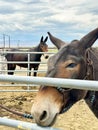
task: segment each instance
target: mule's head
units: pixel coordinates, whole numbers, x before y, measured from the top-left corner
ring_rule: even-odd
[[[81,39],[79,40],[74,40],[69,44],[62,47],[62,44],[60,44],[58,53],[57,53],[49,59],[48,64],[48,68],[47,72],[46,77],[53,77],[55,81],[55,78],[63,78],[80,79],[84,79],[86,75],[86,67],[85,54],[88,48],[92,46],[95,41],[98,37],[98,28],[89,33]],[[31,110],[31,112],[33,115],[35,119],[36,123],[42,126],[49,126],[53,124],[58,114],[63,112],[64,108],[66,110],[68,109],[75,103],[86,96],[87,91],[81,90],[69,89],[65,89],[59,88],[61,86],[58,86],[58,88],[51,87],[49,86],[41,86],[39,91],[37,95]]]
[[[43,37],[43,35],[40,40],[40,44],[39,45],[42,52],[47,52],[48,50],[48,45],[46,43],[48,39],[48,38],[47,36],[44,40]]]
[[[40,45],[39,43],[40,49],[42,52],[47,52],[48,50],[48,45],[46,43],[48,39],[48,37],[46,37],[44,41],[43,37],[43,35],[40,40]],[[45,59],[47,59],[49,56],[46,54],[44,54]]]

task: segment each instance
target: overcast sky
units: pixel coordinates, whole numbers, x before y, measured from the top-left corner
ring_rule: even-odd
[[[96,0],[0,0],[0,40],[2,43],[2,34],[10,35],[11,39],[11,45],[14,44],[18,44],[18,43],[22,46],[27,46],[31,45],[38,44],[42,35],[45,37],[47,35],[47,31],[49,31],[55,36],[63,40],[64,41],[70,42],[70,41],[75,39],[79,39],[86,34],[97,27],[98,27],[98,1]],[[98,40],[95,44],[96,45],[98,44]],[[50,43],[49,39],[47,43]],[[7,35],[6,38],[7,40]]]

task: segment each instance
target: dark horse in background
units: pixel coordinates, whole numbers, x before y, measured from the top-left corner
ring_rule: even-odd
[[[5,56],[7,60],[8,61],[12,61],[12,62],[16,61],[21,62],[21,63],[7,63],[7,70],[11,70],[14,71],[16,67],[16,65],[17,65],[21,67],[27,68],[28,67],[28,63],[24,63],[26,64],[22,63],[23,62],[28,61],[28,54],[26,53],[21,54],[23,53],[18,54],[20,53],[7,53]],[[46,44],[48,37],[46,37],[44,41],[43,37],[44,36],[42,36],[39,44],[35,47],[28,50],[28,52],[47,52],[48,50],[48,45]],[[42,54],[36,54],[38,53],[34,54],[30,54],[30,62],[40,62],[41,60],[41,58]],[[38,70],[39,64],[40,63],[36,63],[34,64],[35,63],[30,63],[29,69],[30,71],[33,67],[35,69],[33,70]],[[16,51],[20,51],[22,50],[14,49],[9,50],[14,52]],[[15,72],[11,72],[9,71],[8,73],[9,75],[13,75],[14,73]],[[37,72],[34,72],[34,76],[36,76]],[[31,72],[29,72],[29,77],[31,74]]]
[[[56,54],[49,58],[48,63],[48,69],[46,75],[46,77],[51,77],[55,79],[56,78],[65,78],[72,79],[91,80],[98,80],[98,50],[95,48],[91,48],[91,47],[98,38],[98,28],[96,28],[96,29],[92,31],[79,40],[75,40],[71,41],[72,42],[68,44],[57,38],[53,36],[48,32],[51,41],[56,45],[59,50]],[[84,99],[89,107],[97,118],[98,118],[98,91],[83,90],[77,89],[65,88],[61,88],[59,85],[56,89],[53,85],[53,87],[45,86],[41,86],[33,104],[31,111],[32,114],[35,119],[36,123],[42,126],[49,126],[53,125],[55,121],[58,114],[66,112],[68,109],[78,101],[82,99]]]

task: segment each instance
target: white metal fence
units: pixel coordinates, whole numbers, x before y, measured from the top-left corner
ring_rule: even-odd
[[[60,130],[55,128],[49,127],[41,127],[34,123],[24,122],[19,120],[15,120],[11,119],[3,118],[0,117],[0,125],[8,126],[11,127],[18,128],[20,130]]]
[[[0,52],[0,74],[7,74],[7,72],[14,72],[14,75],[28,75],[30,71],[33,75],[34,72],[37,72],[37,76],[42,75],[42,76],[46,74],[45,73],[47,69],[47,60],[42,60],[44,59],[42,55],[41,62],[37,62],[32,61],[32,62],[30,60],[30,55],[35,54],[42,54],[49,55],[49,56],[55,53],[51,51],[52,52],[36,52],[16,51],[12,52],[14,51],[7,51],[3,49],[1,49]],[[27,84],[22,84],[18,83],[20,84],[14,83],[15,84],[7,83],[0,83],[0,87],[9,87],[10,85],[10,89],[12,87],[22,86],[23,87],[27,87],[27,90],[25,89],[26,90],[21,89],[23,90],[16,90],[18,89],[12,90],[11,89],[9,90],[4,89],[0,91],[5,92],[7,91],[9,92],[14,91],[19,92],[19,91],[23,92],[28,91],[30,88],[31,85],[32,87],[32,88],[37,85],[33,84],[33,85],[30,84],[29,85]],[[16,61],[18,62],[14,61],[7,61],[5,57],[5,54],[10,54],[8,53],[12,54],[10,53],[15,54],[27,54],[28,56],[28,61],[24,61],[20,62],[22,61]],[[11,70],[7,70],[7,64],[9,63],[13,64],[16,63],[23,64],[27,64],[28,67],[26,68],[22,68],[17,66],[15,70],[16,71]],[[34,63],[35,64],[39,63],[40,65],[38,69],[39,70],[32,70],[34,69],[30,70],[29,68],[31,63]],[[36,91],[35,88],[34,90],[30,90],[32,91]],[[51,48],[49,49],[53,49],[55,48]]]
[[[87,80],[67,79],[57,78],[41,77],[25,76],[20,76],[4,75],[0,75],[0,81],[3,82],[11,82],[22,83],[22,84],[26,83],[30,84],[43,85],[58,87],[58,86],[60,87],[69,88],[76,89],[91,90],[98,91],[98,81],[91,80]]]
[[[15,63],[18,64],[16,63],[21,64],[28,64],[27,70],[16,70],[16,72],[28,72],[26,73],[31,72],[36,72],[35,70],[31,71],[29,69],[30,64],[33,63],[31,64],[35,63],[33,64],[39,64],[37,63],[41,64],[45,64],[46,66],[47,62],[41,62],[43,61],[39,62],[30,61],[30,55],[33,54],[46,54],[50,55],[55,53],[51,52],[29,52],[15,51],[16,52],[10,51],[4,51],[6,52],[1,51],[0,54],[1,52],[0,59],[0,66],[1,64],[0,68],[1,67],[0,73],[7,72],[8,72],[8,70],[7,71],[6,68],[5,69],[4,64],[10,63],[13,64]],[[11,54],[27,54],[28,56],[28,61],[6,61],[6,58],[2,55],[9,54],[10,53]],[[38,70],[37,72],[44,72],[47,70]],[[14,72],[11,70],[9,70],[10,72]],[[3,70],[2,67],[4,67],[4,68]]]
[[[83,80],[67,79],[54,78],[38,77],[22,76],[3,75],[0,75],[0,81],[3,82],[13,82],[13,81],[17,83],[21,83],[19,82],[23,83],[38,84],[42,85],[55,86],[55,87],[60,86],[58,87],[73,88],[78,89],[93,90],[98,91],[98,81],[89,81]],[[0,125],[6,125],[12,127],[24,129],[37,130],[56,130],[58,129],[50,128],[41,128],[36,125],[37,124],[26,123],[28,122],[19,121],[8,119],[0,118]]]

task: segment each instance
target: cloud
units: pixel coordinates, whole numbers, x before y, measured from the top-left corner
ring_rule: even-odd
[[[87,33],[98,26],[98,9],[97,0],[96,0],[93,2],[92,0],[84,1],[86,0],[79,1],[81,0],[73,0],[75,1],[69,0],[67,1],[65,0],[62,2],[58,0],[16,0],[18,1],[10,0],[1,0],[0,3],[0,33],[7,33],[13,37],[14,38],[21,39],[21,37],[20,35],[23,35],[22,38],[29,40],[29,39],[32,39],[32,34],[35,38],[36,37],[34,42],[38,41],[39,38],[41,34],[47,35],[47,31],[51,31],[52,33],[58,35],[56,36],[61,37],[61,39],[70,41],[70,40],[78,38],[79,39],[80,38]],[[30,34],[31,38],[29,36]]]

